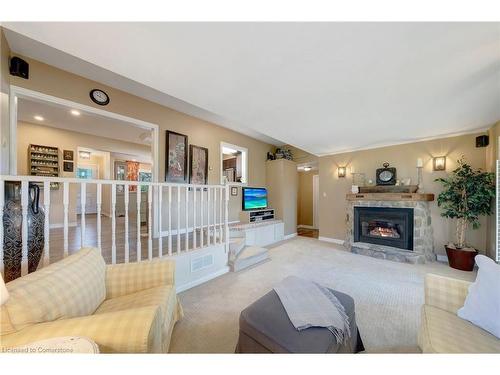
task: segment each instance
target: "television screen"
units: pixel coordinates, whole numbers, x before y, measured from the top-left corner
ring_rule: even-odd
[[[242,205],[243,210],[249,210],[262,209],[267,208],[267,190],[264,188],[243,188],[242,191],[243,198]]]

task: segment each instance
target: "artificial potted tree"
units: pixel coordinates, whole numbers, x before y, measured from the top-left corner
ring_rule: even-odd
[[[443,210],[441,216],[457,220],[456,225],[456,242],[445,245],[446,251],[450,267],[466,271],[472,271],[474,266],[474,259],[478,252],[477,250],[467,245],[466,238],[466,231],[469,226],[477,230],[480,226],[479,216],[492,214],[492,200],[495,196],[494,173],[485,172],[480,169],[475,170],[465,162],[463,156],[458,162],[458,167],[446,178],[439,178],[435,180],[443,185],[444,190],[439,194],[437,200],[438,204]]]

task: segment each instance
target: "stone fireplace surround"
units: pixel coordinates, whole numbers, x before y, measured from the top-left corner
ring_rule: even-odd
[[[416,263],[422,264],[428,261],[436,261],[436,256],[434,250],[433,232],[429,204],[435,197],[431,194],[418,194],[370,193],[368,194],[347,194],[347,210],[346,214],[347,230],[346,239],[344,243],[345,247],[354,253],[401,262]],[[413,251],[407,250],[376,244],[360,242],[354,242],[354,207],[380,207],[403,208],[412,208],[414,213]]]

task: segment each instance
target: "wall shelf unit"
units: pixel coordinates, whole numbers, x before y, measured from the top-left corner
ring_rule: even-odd
[[[59,155],[59,149],[55,147],[41,145],[31,144],[28,147],[28,169],[31,176],[55,177],[59,177],[60,166]],[[51,189],[58,189],[60,184],[54,181],[51,185]]]

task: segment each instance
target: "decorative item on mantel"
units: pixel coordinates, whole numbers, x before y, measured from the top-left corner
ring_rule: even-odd
[[[424,192],[423,185],[423,177],[422,173],[423,165],[423,160],[420,158],[418,158],[417,161],[417,182],[418,190],[421,194],[422,193]]]
[[[392,167],[389,167],[390,163],[386,162],[384,163],[383,164],[383,168],[378,168],[376,171],[376,181],[377,185],[395,185],[396,183],[396,168]]]
[[[351,168],[352,184],[358,186],[365,186],[365,173],[353,172],[353,170]]]

